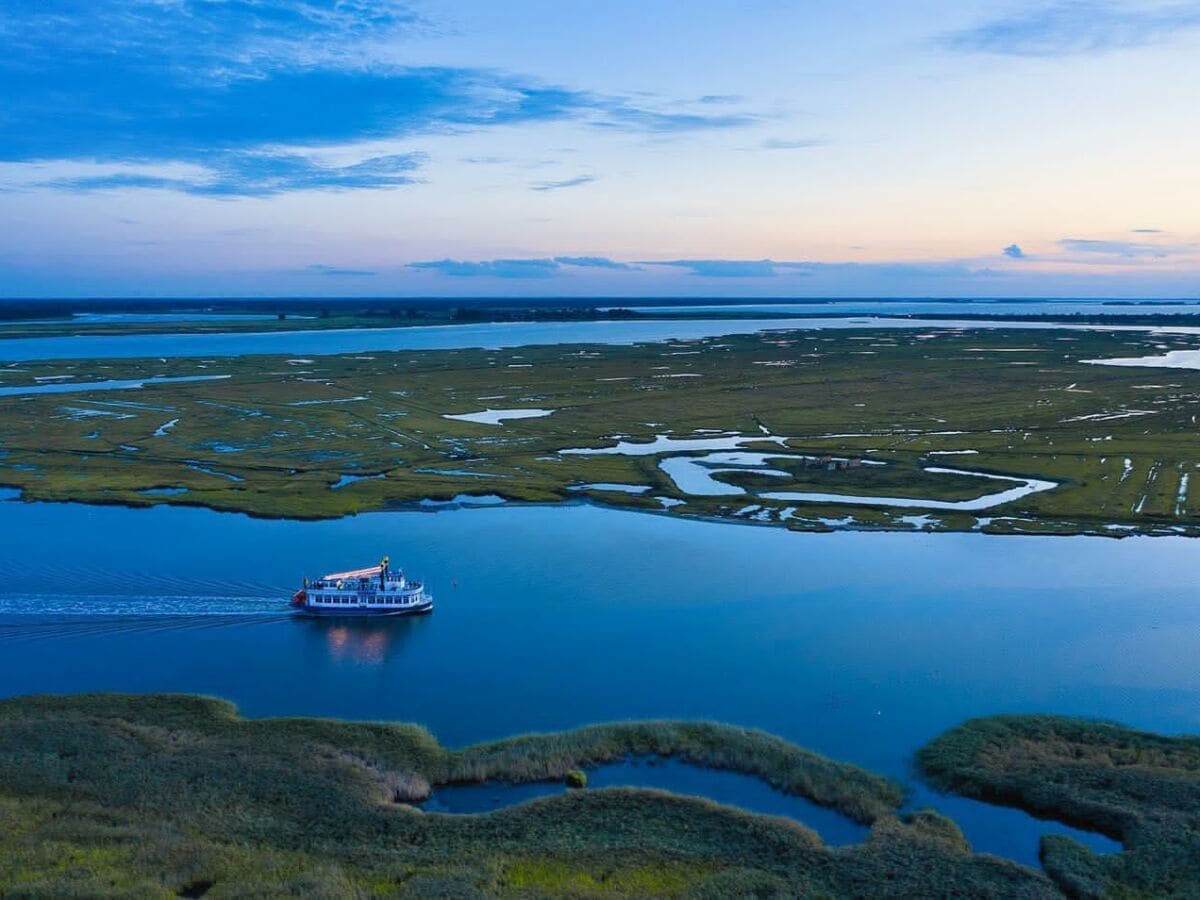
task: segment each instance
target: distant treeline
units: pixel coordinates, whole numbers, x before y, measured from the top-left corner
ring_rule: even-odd
[[[579,300],[564,298],[542,299],[501,299],[377,298],[365,299],[297,298],[259,298],[180,300],[164,298],[148,300],[113,299],[57,300],[0,300],[0,321],[65,318],[82,313],[176,313],[249,314],[287,316],[393,318],[412,319],[433,318],[463,322],[547,319],[576,319],[635,318],[638,314],[628,309],[597,306],[595,299]]]
[[[620,305],[616,298],[273,298],[128,299],[110,298],[63,300],[18,299],[0,301],[0,321],[12,321],[68,318],[77,313],[175,313],[250,314],[289,317],[431,320],[446,322],[629,319],[647,315]],[[945,313],[889,312],[885,305],[874,315],[919,320],[952,318],[967,321],[1016,319],[1037,322],[1066,322],[1103,325],[1159,325],[1165,321],[1186,325],[1200,325],[1200,313],[1170,313],[1168,308],[1188,305],[1191,301],[1103,301],[1106,306],[1140,306],[1146,309],[1132,314],[1048,312],[1003,313],[981,311]],[[729,307],[782,303],[814,306],[813,314],[794,312],[788,317],[803,318],[808,315],[830,315],[818,307],[838,301],[827,298],[738,300],[682,297],[678,298],[637,298],[637,305],[668,309],[673,306],[718,303],[725,307],[695,315],[728,317],[739,313]],[[896,299],[885,302],[917,302]],[[965,301],[940,301],[969,304]]]
[[[1200,313],[1172,313],[1168,312],[1129,314],[1081,313],[989,314],[983,313],[955,313],[949,314],[911,313],[900,316],[878,313],[882,317],[921,320],[943,320],[949,318],[966,321],[1010,320],[1024,322],[1067,323],[1085,325],[1097,325],[1158,326],[1169,324],[1193,326],[1200,325]],[[1168,306],[1172,304],[1146,304]]]

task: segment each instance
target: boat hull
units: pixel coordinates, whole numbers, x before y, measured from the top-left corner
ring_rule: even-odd
[[[296,608],[294,614],[300,617],[348,619],[349,618],[394,618],[430,614],[433,609],[433,602],[429,601],[425,603],[402,608],[363,607],[345,606],[337,608],[329,608],[302,606]]]

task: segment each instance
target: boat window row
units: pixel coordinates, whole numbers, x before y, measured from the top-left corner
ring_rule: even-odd
[[[316,603],[336,605],[358,605],[364,603],[398,605],[406,605],[417,600],[417,596],[394,597],[371,597],[367,598],[351,597],[327,597],[318,595],[312,599]]]

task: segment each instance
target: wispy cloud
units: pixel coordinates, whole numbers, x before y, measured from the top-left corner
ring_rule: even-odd
[[[838,276],[860,272],[881,276],[943,278],[992,273],[985,267],[975,267],[960,261],[851,263],[761,259],[757,260],[723,259],[680,259],[660,261],[620,261],[605,257],[556,256],[552,257],[468,261],[449,259],[408,263],[408,268],[428,271],[454,277],[531,278],[551,278],[569,268],[631,272],[637,272],[656,267],[679,270],[688,275],[712,279],[737,279],[774,278],[780,276],[806,277],[814,275]]]
[[[1003,248],[1003,254],[1009,258],[1020,259],[1025,258],[1026,254],[1018,244],[1014,243]]]
[[[1130,231],[1136,234],[1161,234],[1163,230],[1156,228],[1135,228]]]
[[[542,181],[531,185],[531,190],[543,192],[563,189],[586,185],[597,181],[596,177],[591,175],[582,175],[577,177],[561,180]]]
[[[1174,246],[1131,241],[1069,238],[1058,240],[1059,247],[1070,253],[1103,255],[1126,258],[1165,258],[1186,248]]]
[[[1200,4],[1193,2],[1145,2],[1133,4],[1092,0],[1063,0],[1048,4],[1033,3],[1024,10],[984,22],[976,26],[940,36],[937,43],[952,51],[1031,57],[1046,57],[1073,54],[1105,52],[1154,44],[1173,37],[1185,30],[1200,27]]]
[[[694,276],[713,279],[770,278],[783,276],[802,277],[850,278],[869,273],[873,277],[922,278],[935,279],[960,278],[986,274],[1004,275],[974,261],[882,262],[859,263],[855,262],[826,262],[791,260],[676,259],[667,261],[647,261],[639,264],[646,266],[660,266],[681,269]]]
[[[422,160],[416,153],[370,158],[336,169],[321,164],[317,151],[325,147],[414,139],[434,133],[569,120],[632,131],[659,133],[738,127],[753,117],[720,110],[679,113],[670,102],[662,110],[651,100],[551,85],[517,74],[471,67],[402,65],[394,48],[413,30],[427,27],[406,3],[389,0],[139,0],[6,0],[0,32],[0,162],[92,160],[143,164],[144,169],[103,180],[61,179],[48,184],[66,190],[144,187],[229,196],[270,194],[293,190],[376,188],[407,184]],[[196,182],[156,176],[151,169],[165,163],[191,163],[211,170]]]
[[[505,259],[470,261],[449,259],[408,263],[408,268],[431,271],[454,277],[484,277],[514,279],[543,279],[558,275],[566,267],[615,271],[637,271],[637,266],[603,257],[593,256],[582,257],[572,256],[559,256],[551,258]]]
[[[626,262],[619,262],[606,257],[588,256],[584,257],[572,256],[556,256],[553,260],[562,265],[586,268],[594,268],[612,270],[629,271],[638,268]]]
[[[408,263],[409,268],[420,270],[427,270],[451,277],[488,277],[510,279],[539,279],[551,277],[560,269],[559,264],[552,259],[501,259],[482,261],[465,261],[450,259]]]
[[[805,292],[851,286],[853,292],[890,296],[912,294],[914,285],[922,286],[915,292],[948,295],[982,284],[999,285],[1025,276],[1021,267],[993,267],[985,259],[959,260],[852,262],[841,261],[823,262],[797,260],[689,259],[629,262],[602,257],[554,257],[468,261],[451,259],[409,263],[408,268],[454,279],[464,278],[530,280],[564,279],[561,284],[596,284],[588,279],[613,271],[629,272],[630,284],[636,286],[640,283],[638,274],[656,269],[664,276],[667,271],[676,273],[674,282],[685,294],[694,291],[688,286],[709,283],[714,291],[716,283],[745,283],[745,288],[731,287],[732,292],[762,290],[773,295],[789,291]],[[575,283],[564,280],[572,267],[580,269]],[[611,289],[613,283],[604,281],[602,290]],[[656,277],[659,291],[663,282]]]
[[[306,267],[306,271],[322,275],[336,277],[366,277],[378,275],[375,271],[360,269],[339,267],[322,264],[312,264]]]
[[[196,195],[216,197],[262,196],[297,190],[348,190],[366,188],[386,188],[410,184],[416,180],[413,174],[424,160],[424,154],[414,153],[371,158],[348,166],[326,166],[298,154],[275,155],[250,151],[227,151],[208,157],[207,166],[186,177],[124,171],[103,175],[67,176],[40,182],[35,185],[85,192],[91,191],[136,188],[173,190]]]
[[[646,265],[666,266],[684,269],[694,275],[713,278],[754,278],[773,277],[777,274],[776,270],[780,265],[792,266],[796,264],[782,264],[768,259],[756,260],[690,259],[680,259],[668,261],[647,262]]]
[[[596,118],[593,122],[597,127],[662,134],[738,128],[754,124],[758,118],[749,114],[735,114],[715,115],[681,112],[665,112],[630,104],[624,100],[610,100],[599,105],[599,111],[604,114]]]
[[[759,146],[760,149],[769,150],[790,150],[807,149],[826,145],[827,141],[820,139],[787,139],[772,138],[763,141]]]

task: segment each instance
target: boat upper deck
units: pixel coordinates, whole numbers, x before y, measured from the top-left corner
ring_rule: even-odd
[[[375,566],[341,572],[326,574],[319,580],[326,581],[350,580],[368,578],[379,578],[381,570],[381,566]],[[403,577],[402,572],[387,570],[384,574],[387,579],[397,579]]]

